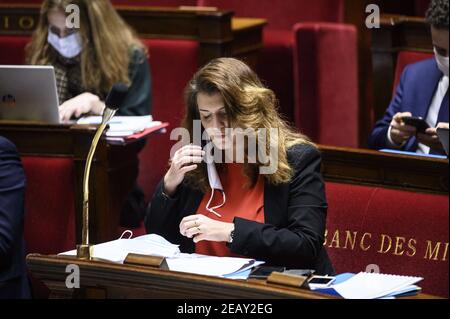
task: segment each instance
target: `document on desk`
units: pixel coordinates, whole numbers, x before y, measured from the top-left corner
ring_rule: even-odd
[[[348,299],[371,299],[391,297],[410,291],[418,287],[413,285],[424,278],[418,277],[373,273],[361,272],[348,279],[341,283],[333,285],[332,287],[341,297]]]
[[[224,257],[210,256],[198,254],[188,254],[180,252],[179,246],[171,243],[159,235],[153,234],[149,234],[130,239],[120,239],[100,244],[94,245],[93,250],[93,257],[102,260],[119,263],[123,262],[129,253],[148,255],[155,255],[165,257],[170,270],[174,271],[183,272],[234,279],[246,279],[251,269],[264,263],[253,259],[229,257]],[[62,255],[76,256],[76,249],[59,254]]]
[[[145,116],[116,116],[111,119],[108,123],[108,128],[105,133],[107,137],[115,137],[126,136],[134,134],[142,131],[148,128],[162,124],[160,121],[153,121],[152,115],[147,115]],[[102,116],[86,116],[88,117],[83,117],[78,120],[76,124],[92,124],[96,125],[100,124],[102,120]]]
[[[204,275],[221,277],[233,279],[246,279],[248,276],[248,270],[249,270],[264,263],[264,262],[252,259],[229,257],[220,257],[195,254],[180,254],[180,255],[167,259],[169,269],[174,271],[192,273]]]
[[[127,255],[130,253],[146,255],[154,255],[168,258],[177,256],[180,253],[179,246],[172,244],[159,235],[154,234],[150,234],[137,237],[133,239],[119,239],[99,244],[93,246],[93,257],[103,260],[119,263],[123,263]],[[76,250],[73,250],[59,254],[61,255],[65,255],[76,256]]]

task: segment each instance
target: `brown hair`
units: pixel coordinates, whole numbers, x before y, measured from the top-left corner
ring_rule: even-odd
[[[80,32],[83,43],[83,50],[80,58],[83,87],[88,90],[107,92],[114,83],[119,82],[130,84],[129,73],[129,67],[132,50],[137,49],[141,50],[146,54],[147,50],[132,30],[122,19],[108,0],[45,0],[42,5],[40,13],[40,19],[33,35],[31,43],[27,46],[27,62],[36,65],[50,65],[55,62],[56,56],[47,42],[47,38],[49,25],[47,15],[54,10],[61,10],[65,15],[65,8],[72,3],[80,8]]]
[[[233,58],[218,58],[210,62],[196,73],[186,87],[185,92],[186,115],[181,125],[189,131],[191,138],[193,137],[193,120],[200,120],[197,102],[197,93],[204,93],[209,95],[219,93],[223,99],[231,127],[245,129],[250,128],[257,130],[263,128],[267,129],[274,128],[278,129],[278,166],[276,172],[272,174],[264,175],[267,182],[271,184],[289,183],[292,177],[293,171],[287,160],[287,149],[298,144],[308,144],[313,145],[308,138],[292,129],[280,116],[277,111],[277,101],[273,91],[263,86],[256,74],[245,63]],[[197,169],[187,174],[186,181],[190,186],[204,191],[208,190],[208,182],[206,170],[206,166],[203,162]],[[256,184],[259,174],[258,169],[263,165],[258,162],[253,164],[246,161],[244,165],[244,174],[248,179],[250,186]],[[265,145],[269,148],[270,135]],[[246,159],[248,155],[247,149],[245,149]]]

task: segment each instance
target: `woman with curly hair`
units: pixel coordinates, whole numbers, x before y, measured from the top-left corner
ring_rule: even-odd
[[[317,273],[332,274],[333,269],[323,246],[327,211],[324,183],[320,172],[321,158],[319,151],[307,138],[291,129],[280,117],[276,109],[277,101],[272,91],[264,87],[254,72],[244,62],[231,58],[220,58],[212,61],[197,72],[187,86],[185,96],[187,110],[183,126],[189,134],[189,140],[180,141],[185,145],[175,152],[170,162],[170,167],[157,188],[147,212],[146,225],[148,232],[162,235],[171,242],[179,244],[183,252],[223,256],[243,256],[263,260],[272,265],[279,265],[291,268],[304,268],[315,269]],[[209,137],[205,147],[194,137],[198,134]],[[240,132],[247,132],[246,143],[240,143]],[[208,158],[208,145],[214,156]],[[261,136],[255,132],[271,132]]]

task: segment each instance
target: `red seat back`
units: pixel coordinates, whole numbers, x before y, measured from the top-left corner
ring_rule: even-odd
[[[351,147],[358,147],[358,77],[357,32],[354,26],[341,24],[323,23],[300,23],[295,25],[294,73],[295,105],[294,113],[296,126],[315,142],[322,144]]]
[[[367,266],[377,265],[381,273],[408,275],[425,277],[419,285],[423,288],[423,292],[448,298],[449,281],[448,279],[449,201],[448,195],[436,195],[373,187],[360,186],[347,184],[327,183],[327,195],[329,207],[327,221],[326,247],[337,273],[365,271]]]
[[[75,209],[74,164],[72,158],[51,158],[23,156],[22,160],[27,180],[25,203],[26,210],[25,227],[25,237],[28,253],[55,254],[69,250],[74,249],[76,244],[75,223]]]
[[[31,38],[27,36],[0,36],[0,64],[7,65],[7,64],[12,65],[20,65],[25,63],[25,45],[29,42]]]
[[[394,90],[393,94],[395,95],[395,92],[397,87],[400,82],[401,76],[403,71],[407,65],[421,61],[433,57],[433,55],[428,53],[419,52],[413,51],[402,51],[398,53],[395,73],[394,86],[393,88]]]
[[[174,128],[179,126],[185,110],[183,92],[186,85],[198,68],[198,43],[194,41],[180,40],[166,40],[149,39],[143,40],[149,49],[153,88],[153,119],[171,123],[166,134],[158,135],[152,135],[147,141],[146,147],[140,153],[140,163],[139,184],[143,187],[148,200],[152,194],[156,185],[163,176],[166,171],[171,147],[177,141],[170,141],[170,131]]]

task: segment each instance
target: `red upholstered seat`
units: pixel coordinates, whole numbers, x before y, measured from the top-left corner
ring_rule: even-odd
[[[360,186],[347,184],[327,183],[327,195],[329,207],[327,221],[326,247],[337,273],[365,271],[368,265],[377,265],[381,273],[421,276],[425,278],[419,285],[423,288],[423,292],[440,296],[448,297],[449,287],[448,267],[449,215],[449,196],[418,193],[374,187]]]
[[[394,86],[394,90],[393,94],[395,94],[396,89],[400,81],[401,76],[404,69],[407,65],[423,60],[428,59],[433,57],[433,54],[426,53],[414,51],[400,51],[397,57],[397,61],[395,73]]]
[[[165,121],[170,123],[166,134],[159,134],[153,135],[149,138],[145,147],[140,154],[140,164],[139,183],[144,189],[147,199],[150,198],[156,185],[163,176],[166,170],[171,147],[176,141],[170,141],[170,131],[179,125],[184,113],[184,107],[183,92],[187,83],[196,71],[198,67],[198,43],[194,41],[182,40],[169,40],[145,39],[144,42],[149,48],[152,78],[153,106],[153,116],[156,120]]]
[[[69,250],[74,249],[76,244],[75,223],[75,215],[74,164],[72,158],[54,158],[34,157],[24,156],[22,159],[27,181],[25,203],[26,210],[25,225],[25,237],[28,253],[55,254]]]
[[[320,0],[316,1],[302,0],[289,0],[277,1],[276,4],[271,0],[198,0],[199,5],[216,7],[222,10],[233,10],[236,17],[248,17],[263,18],[269,21],[264,30],[264,47],[260,56],[256,71],[269,88],[274,90],[280,102],[280,110],[288,120],[294,122],[294,107],[293,62],[292,62],[294,38],[292,31],[293,26],[298,22],[326,21],[331,22],[342,22],[344,15],[344,0]]]
[[[27,36],[0,36],[0,64],[20,65],[25,63],[25,52],[24,48],[31,38]]]
[[[258,58],[257,73],[266,86],[273,90],[276,94],[280,104],[280,111],[286,118],[290,120],[294,119],[294,106],[293,85],[294,81],[293,74],[293,58],[294,36],[292,30],[265,30],[263,39],[264,43],[264,48],[261,52]]]
[[[327,23],[299,23],[294,26],[295,38],[294,64],[295,102],[295,123],[298,128],[315,142],[322,144],[352,147],[358,147],[358,101],[357,56],[357,32],[354,26],[341,24]]]

